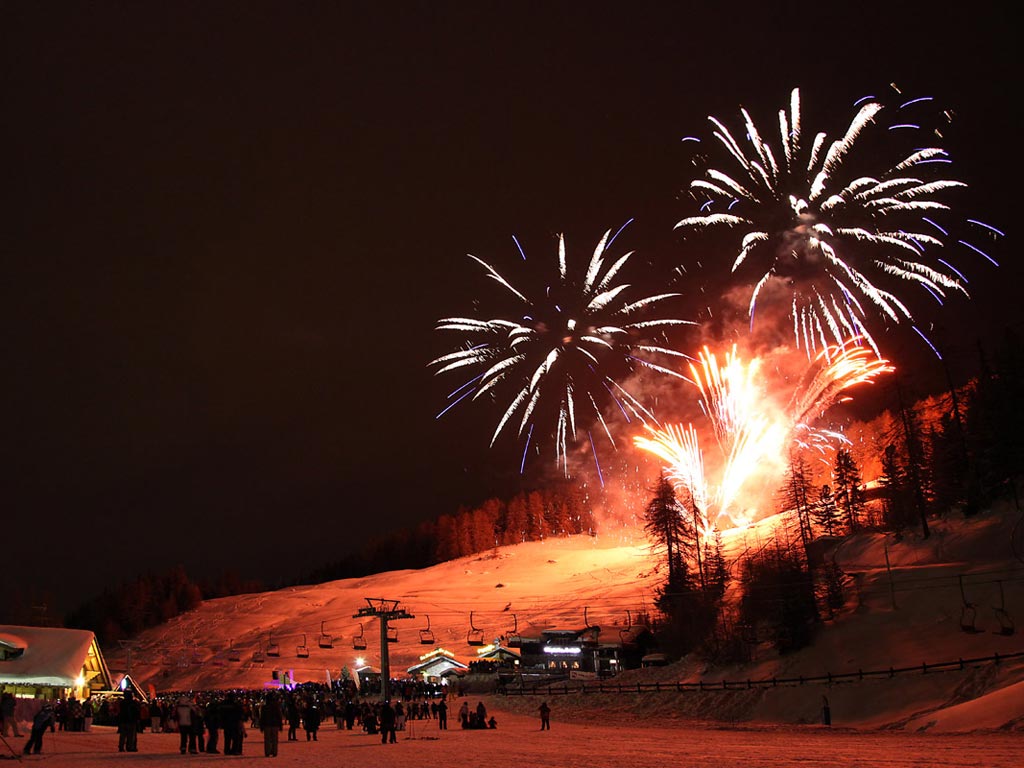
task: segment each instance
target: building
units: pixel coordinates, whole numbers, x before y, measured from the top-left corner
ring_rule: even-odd
[[[641,667],[641,658],[654,647],[654,637],[646,626],[633,625],[617,631],[606,632],[610,637],[602,642],[602,628],[593,624],[580,629],[554,629],[542,631],[540,638],[521,638],[521,666],[523,672],[538,673],[550,676],[562,676],[583,678],[612,676],[624,669]]]
[[[88,630],[0,625],[0,690],[22,698],[58,699],[73,696],[79,699],[86,698],[96,692],[112,690],[112,680],[94,633]]]
[[[468,669],[467,665],[455,659],[453,653],[441,647],[437,647],[419,657],[419,663],[408,668],[407,673],[414,678],[420,677],[425,682],[435,683],[439,682],[448,675],[463,673]]]

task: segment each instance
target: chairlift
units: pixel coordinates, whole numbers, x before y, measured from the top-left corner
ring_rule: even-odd
[[[325,649],[333,649],[333,638],[325,633],[324,626],[325,622],[322,620],[320,635],[318,641],[318,647]]]
[[[482,646],[485,644],[483,631],[475,627],[473,620],[473,613],[471,610],[470,617],[470,629],[467,635],[467,643],[471,646]]]
[[[981,631],[975,625],[977,610],[977,606],[967,600],[964,588],[963,579],[963,575],[958,576],[962,600],[960,623],[961,630],[966,633],[971,634],[975,634]]]
[[[998,581],[1000,597],[1000,607],[992,607],[999,623],[999,627],[997,634],[1004,636],[1012,636],[1015,632],[1015,625],[1005,607],[1005,596],[1002,579]]]
[[[240,654],[238,650],[233,646],[233,639],[230,644],[227,653],[227,660],[230,662],[240,662]]]
[[[302,643],[297,646],[296,651],[296,658],[308,658],[310,654],[309,655],[309,650],[306,644],[306,635],[307,634],[303,633],[302,638]]]
[[[261,664],[264,663],[265,659],[261,641],[257,641],[257,650],[253,652],[252,658],[252,662]]]
[[[518,624],[516,614],[512,614],[514,625],[512,632],[507,637],[507,644],[509,648],[521,648],[522,644],[522,639],[518,632]]]
[[[433,633],[431,630],[431,624],[429,615],[427,615],[427,625],[425,629],[419,630],[419,642],[424,645],[433,645],[435,642],[435,638]]]
[[[352,639],[353,649],[358,651],[365,650],[367,646],[366,640],[363,631],[363,626],[360,622],[359,626],[361,631],[358,635],[354,635]]]
[[[397,628],[393,627],[387,627],[386,634],[386,641],[389,643],[398,643],[398,635]]]
[[[620,641],[623,646],[635,646],[636,642],[630,631],[632,626],[631,613],[629,609],[627,609],[627,623],[625,628],[619,631]]]
[[[266,650],[266,656],[275,658],[280,657],[280,644],[273,642],[272,633],[268,635],[268,644]]]

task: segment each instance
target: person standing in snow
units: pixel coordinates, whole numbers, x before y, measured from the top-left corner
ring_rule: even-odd
[[[13,728],[13,736],[20,738],[22,735],[19,729],[15,714],[16,700],[13,694],[9,692],[4,692],[0,698],[0,735],[5,737],[10,735]]]
[[[55,721],[53,706],[45,703],[38,713],[34,716],[29,740],[26,744],[23,750],[24,754],[38,754],[42,751],[43,736],[47,728],[52,727]]]
[[[551,709],[545,700],[539,707],[539,711],[541,722],[541,730],[550,730],[550,713]]]
[[[465,729],[469,727],[469,707],[468,702],[464,700],[460,708],[459,713],[462,728]]]
[[[185,754],[187,749],[188,753],[197,754],[196,736],[193,729],[194,711],[193,704],[189,697],[181,696],[177,703],[175,713],[179,735],[180,754]]]
[[[396,713],[389,701],[385,701],[381,709],[380,716],[380,723],[382,739],[381,744],[392,743],[397,743],[396,726]]]
[[[283,727],[284,717],[277,694],[272,691],[260,712],[260,728],[263,734],[265,757],[278,756],[279,733]]]
[[[440,702],[436,706],[436,710],[439,730],[447,730],[447,717],[448,707],[445,699],[443,697]]]
[[[118,731],[119,737],[118,752],[137,752],[137,738],[141,717],[140,706],[134,699],[131,689],[126,689],[123,694],[123,700],[119,709],[118,718]]]

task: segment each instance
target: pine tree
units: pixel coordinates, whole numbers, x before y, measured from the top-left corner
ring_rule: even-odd
[[[653,539],[655,548],[664,555],[668,571],[668,578],[670,583],[674,582],[678,573],[686,570],[685,559],[692,546],[690,542],[692,537],[684,518],[684,509],[679,503],[670,482],[661,473],[644,513],[644,530]]]
[[[884,450],[882,458],[882,472],[879,478],[879,486],[881,491],[883,520],[888,530],[899,531],[906,527],[912,518],[913,512],[909,502],[909,489],[897,449],[895,444],[889,444]]]
[[[851,452],[844,447],[837,450],[833,467],[833,480],[835,501],[845,521],[846,526],[851,533],[855,533],[860,527],[862,514],[864,510],[864,492],[859,468],[856,463]]]
[[[835,536],[840,529],[841,517],[831,487],[827,483],[821,487],[818,499],[813,508],[812,515],[815,523],[830,537]]]
[[[782,511],[792,511],[796,517],[802,544],[806,555],[813,540],[813,530],[811,525],[810,474],[803,456],[794,450],[790,456],[784,484],[781,493]]]

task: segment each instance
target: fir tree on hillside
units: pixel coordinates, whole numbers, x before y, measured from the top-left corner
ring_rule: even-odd
[[[863,484],[858,466],[850,450],[843,448],[839,448],[836,453],[832,471],[833,483],[833,492],[836,504],[850,533],[855,533],[861,526],[865,503]]]
[[[834,495],[830,486],[826,483],[821,488],[816,502],[811,513],[815,523],[823,530],[826,536],[832,537],[838,534],[841,528],[841,516]]]

